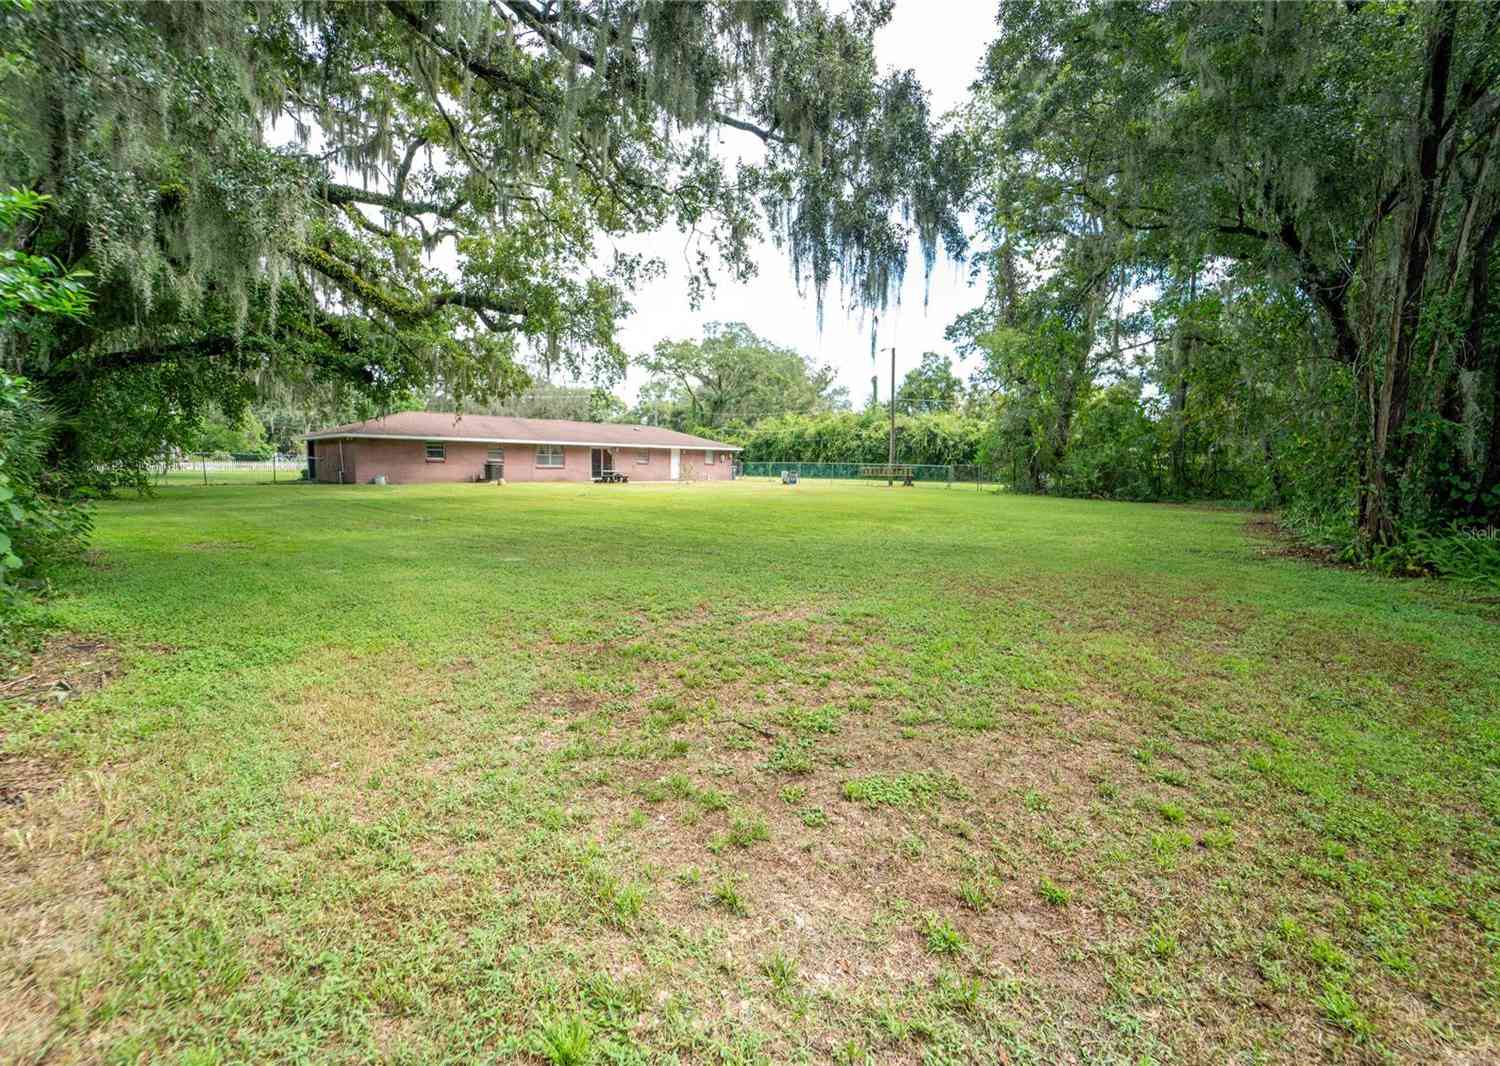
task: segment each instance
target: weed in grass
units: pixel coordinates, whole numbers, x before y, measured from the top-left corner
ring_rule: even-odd
[[[713,905],[735,916],[746,916],[749,912],[749,907],[738,887],[734,882],[728,879],[722,879],[711,889],[710,900]]]
[[[583,1020],[574,1016],[548,1022],[537,1035],[535,1042],[537,1053],[554,1066],[583,1066],[593,1054],[593,1042],[591,1030]]]
[[[1180,947],[1177,936],[1171,931],[1158,926],[1153,929],[1147,939],[1146,943],[1147,951],[1154,957],[1163,961],[1173,958],[1178,954]]]
[[[1227,850],[1233,848],[1236,842],[1236,834],[1230,829],[1212,829],[1206,831],[1200,836],[1199,841],[1202,846],[1211,850]]]
[[[1174,824],[1180,824],[1186,821],[1187,814],[1184,808],[1173,803],[1163,802],[1157,808],[1159,814],[1168,822]]]
[[[1326,937],[1318,936],[1308,942],[1306,952],[1309,959],[1325,974],[1343,974],[1349,970],[1349,958]]]
[[[1048,811],[1051,805],[1047,797],[1034,790],[1029,790],[1023,795],[1022,804],[1027,810],[1039,813]]]
[[[1284,964],[1281,960],[1270,958],[1262,958],[1257,961],[1257,968],[1262,978],[1274,991],[1281,992],[1287,991],[1291,988],[1292,982]]]
[[[1157,773],[1156,779],[1162,782],[1178,788],[1187,788],[1190,783],[1190,777],[1185,773],[1178,770],[1164,770]]]
[[[958,898],[967,908],[977,913],[981,913],[989,909],[992,903],[991,895],[988,886],[982,881],[975,879],[965,879],[960,882],[957,891]]]
[[[958,930],[947,919],[935,914],[927,914],[922,920],[920,930],[925,945],[930,954],[941,956],[956,955],[964,949],[965,942]]]
[[[971,732],[989,732],[999,728],[1000,723],[998,714],[990,708],[975,708],[971,707],[949,716],[949,722],[954,728]]]
[[[757,843],[770,840],[770,830],[765,820],[755,815],[742,815],[733,817],[726,838],[728,843],[736,848],[747,849]]]
[[[900,841],[897,846],[897,851],[901,856],[909,861],[915,861],[921,858],[926,851],[928,846],[927,841],[920,834],[908,833]]]
[[[774,772],[792,775],[802,775],[811,773],[814,767],[814,747],[810,740],[803,739],[794,741],[783,739],[778,741],[764,764],[764,768]]]
[[[1047,877],[1041,877],[1038,884],[1038,893],[1044,901],[1053,906],[1060,907],[1068,905],[1072,897],[1072,891],[1058,885]]]
[[[965,841],[974,841],[979,835],[979,829],[970,822],[961,818],[943,821],[942,827],[945,831]]]
[[[1371,1034],[1371,1027],[1367,1016],[1360,1010],[1354,997],[1341,985],[1331,982],[1325,982],[1322,992],[1317,998],[1317,1003],[1326,1018],[1333,1024],[1349,1032],[1361,1041],[1367,1040]]]
[[[827,814],[821,807],[809,807],[799,811],[799,817],[803,824],[810,828],[822,828],[828,825],[829,821]]]
[[[797,806],[806,798],[808,790],[805,786],[797,785],[788,785],[782,787],[779,794],[783,802],[790,806]]]
[[[1405,977],[1411,977],[1416,971],[1416,964],[1410,956],[1397,948],[1389,946],[1380,948],[1376,956],[1381,965],[1393,973]]]
[[[898,1043],[906,1039],[910,1032],[910,1028],[904,1017],[892,1006],[887,1004],[879,1007],[873,1014],[870,1021],[876,1030],[887,1042]]]
[[[878,774],[846,781],[843,786],[843,793],[847,799],[872,807],[883,806],[910,807],[928,804],[940,796],[958,797],[963,793],[956,780],[948,776],[925,772],[890,775]]]
[[[776,992],[784,994],[791,991],[795,987],[798,976],[798,966],[796,960],[786,955],[779,950],[773,950],[762,965],[762,970]]]
[[[1152,833],[1149,839],[1149,846],[1158,865],[1165,869],[1174,868],[1182,851],[1193,845],[1193,837],[1181,831],[1174,830],[1162,832]]]
[[[841,1066],[864,1066],[873,1061],[870,1055],[857,1040],[849,1039],[840,1044],[834,1051],[834,1061]]]
[[[609,915],[611,923],[621,928],[634,928],[643,914],[647,898],[646,890],[637,885],[629,884],[620,887],[611,894]]]
[[[777,721],[795,732],[805,735],[820,734],[833,734],[839,732],[843,712],[834,706],[826,705],[814,708],[789,707],[784,709],[777,715]]]
[[[697,791],[695,798],[704,811],[715,812],[720,812],[730,809],[730,797],[714,788],[707,788]]]
[[[674,774],[664,779],[663,783],[668,793],[673,797],[679,799],[687,799],[694,795],[695,789],[690,779],[683,774]]]
[[[938,1009],[949,1012],[968,1015],[976,1013],[980,1006],[984,986],[978,978],[942,972],[938,977],[934,991],[934,1004]]]

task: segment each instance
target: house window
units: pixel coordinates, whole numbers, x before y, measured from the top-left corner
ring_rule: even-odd
[[[644,448],[636,449],[636,457],[635,461],[637,465],[647,465],[650,461],[650,450]]]
[[[545,444],[537,446],[536,466],[550,468],[562,468],[564,464],[564,450],[562,445]]]
[[[504,449],[500,447],[492,447],[487,449],[487,461],[494,463],[504,463]]]
[[[425,445],[425,458],[427,462],[444,462],[446,458],[446,444],[439,442],[427,442]]]
[[[705,465],[713,465],[715,462],[715,453],[711,450],[705,450],[704,455],[704,459]]]

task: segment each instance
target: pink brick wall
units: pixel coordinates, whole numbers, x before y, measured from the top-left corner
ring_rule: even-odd
[[[392,484],[474,481],[482,476],[490,445],[479,443],[447,442],[444,462],[426,461],[423,441],[347,438],[342,441],[342,459],[339,440],[316,441],[318,481],[339,482],[341,463],[344,483],[362,483],[382,474]],[[589,482],[592,477],[591,448],[565,446],[563,468],[538,467],[536,445],[504,444],[504,476],[508,482]],[[647,449],[647,462],[639,462],[639,451],[628,446],[615,449],[614,470],[638,481],[670,481],[670,451],[664,448]],[[727,480],[732,476],[732,453],[717,453],[713,464],[706,463],[703,449],[682,449],[681,473],[684,478]]]

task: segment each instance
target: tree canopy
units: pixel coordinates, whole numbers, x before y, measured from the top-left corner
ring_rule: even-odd
[[[896,392],[895,401],[898,411],[912,414],[925,412],[956,411],[964,403],[965,393],[963,382],[953,373],[951,358],[931,351],[923,353],[919,366],[906,373]]]
[[[627,362],[614,337],[631,289],[661,264],[607,248],[611,239],[675,224],[694,236],[696,295],[721,272],[742,279],[755,269],[749,250],[765,234],[785,249],[796,277],[819,296],[835,281],[848,301],[881,307],[900,284],[913,237],[929,261],[940,243],[962,244],[952,191],[961,181],[961,152],[934,137],[925,95],[910,72],[878,72],[870,38],[890,14],[889,2],[861,2],[835,14],[818,3],[501,2],[265,3],[37,3],[0,5],[1,182],[52,196],[51,208],[19,236],[20,251],[93,276],[94,313],[20,337],[7,328],[4,353],[66,416],[58,453],[95,468],[124,467],[181,439],[205,409],[233,412],[269,381],[331,400],[351,394],[370,407],[387,406],[439,384],[452,397],[485,401],[522,390],[534,365],[609,384]],[[717,147],[728,137],[751,146],[750,159],[728,165]]]
[[[1066,464],[1080,402],[1125,376],[1138,382],[1141,408],[1167,443],[1157,488],[1181,496],[1258,481],[1264,497],[1324,524],[1346,524],[1366,547],[1391,544],[1405,525],[1423,525],[1500,509],[1500,376],[1490,286],[1500,227],[1500,105],[1500,8],[1492,4],[1083,4],[1022,0],[1001,5],[1000,29],[967,120],[976,155],[985,160],[974,201],[988,242],[989,299],[954,330],[957,338],[987,353],[1036,484]]]
[[[810,414],[848,406],[847,391],[836,385],[834,368],[815,365],[795,350],[778,346],[760,337],[743,323],[709,323],[701,340],[663,341],[638,361],[650,376],[642,395],[641,412],[650,420],[685,427],[719,429],[733,423],[751,425],[765,417],[786,414]]]

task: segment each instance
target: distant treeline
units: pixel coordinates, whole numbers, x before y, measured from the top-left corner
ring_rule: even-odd
[[[741,457],[745,462],[773,462],[778,461],[884,463],[888,456],[889,416],[877,411],[854,412],[848,411],[808,415],[786,415],[765,419],[734,436],[745,449]],[[978,461],[981,441],[987,429],[986,420],[948,412],[897,416],[897,461],[910,464],[971,464]]]

